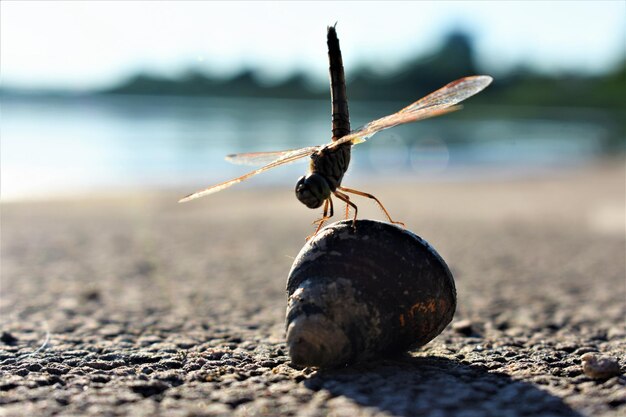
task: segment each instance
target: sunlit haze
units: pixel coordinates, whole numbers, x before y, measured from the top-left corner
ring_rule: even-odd
[[[545,72],[581,71],[600,72],[616,64],[624,57],[625,41],[626,3],[622,1],[604,2],[415,2],[150,2],[3,2],[1,6],[1,80],[3,86],[27,88],[56,88],[78,90],[108,86],[140,71],[169,75],[176,75],[190,68],[197,68],[218,75],[228,75],[248,67],[258,69],[269,79],[277,79],[296,70],[303,70],[314,79],[325,80],[327,67],[325,35],[326,26],[337,22],[348,73],[358,65],[369,65],[381,71],[401,65],[404,61],[434,49],[451,30],[463,30],[473,36],[480,69],[496,74],[516,66],[528,66]]]

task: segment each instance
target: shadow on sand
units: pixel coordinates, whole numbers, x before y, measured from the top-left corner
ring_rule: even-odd
[[[363,406],[372,408],[398,416],[492,416],[566,416],[583,417],[569,407],[561,399],[546,392],[529,383],[517,381],[504,374],[489,372],[483,367],[467,365],[441,357],[406,357],[377,361],[348,368],[332,370],[322,370],[311,376],[304,384],[313,391],[326,390],[334,396],[344,396]]]

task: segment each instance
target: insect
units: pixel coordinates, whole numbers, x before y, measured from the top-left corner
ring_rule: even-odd
[[[297,199],[312,210],[323,206],[323,216],[314,222],[318,227],[313,236],[320,230],[324,223],[334,215],[332,195],[346,203],[346,220],[351,206],[354,210],[353,225],[356,221],[358,209],[347,194],[353,194],[373,199],[381,208],[391,223],[402,224],[393,220],[381,202],[371,194],[341,186],[342,179],[349,166],[352,146],[363,142],[378,132],[395,126],[442,115],[460,109],[459,103],[483,90],[492,82],[492,78],[484,75],[467,77],[456,80],[395,113],[373,121],[353,131],[350,128],[342,59],[335,28],[331,26],[328,30],[328,40],[331,84],[333,131],[332,141],[324,145],[279,151],[246,153],[230,155],[226,157],[227,161],[237,164],[267,164],[255,170],[225,182],[211,186],[182,198],[179,202],[186,202],[218,192],[268,170],[307,157],[311,158],[308,174],[300,178],[296,185],[295,192]]]

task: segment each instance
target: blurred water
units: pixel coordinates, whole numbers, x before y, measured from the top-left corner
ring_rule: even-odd
[[[327,143],[330,138],[330,103],[321,101],[297,101],[258,99],[131,97],[33,98],[4,97],[1,108],[1,196],[3,200],[127,189],[166,187],[180,189],[181,194],[246,173],[249,167],[229,165],[222,157],[230,153],[285,149]],[[601,139],[607,134],[604,126],[578,121],[490,118],[487,110],[469,112],[481,118],[455,114],[387,130],[354,149],[350,176],[385,178],[402,176],[418,180],[462,180],[475,177],[496,179],[512,175],[525,175],[582,163],[594,157],[601,149]],[[375,103],[353,102],[350,108],[354,127],[404,107],[408,103]],[[282,183],[293,184],[306,168],[304,164],[293,164],[262,175],[250,181],[251,185]]]

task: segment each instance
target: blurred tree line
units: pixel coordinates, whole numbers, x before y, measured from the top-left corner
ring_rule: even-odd
[[[496,104],[500,106],[537,106],[597,108],[623,113],[626,108],[626,58],[618,67],[605,74],[592,76],[575,72],[555,75],[542,74],[529,68],[517,68],[497,78],[489,89],[489,94],[482,94],[472,99],[474,103]],[[489,74],[489,70],[477,66],[471,37],[463,33],[450,33],[440,48],[428,56],[421,56],[407,62],[399,69],[391,73],[382,74],[364,66],[355,70],[346,69],[348,96],[350,100],[397,100],[409,103],[457,78],[480,73]],[[256,71],[248,68],[229,78],[217,78],[193,69],[177,79],[172,79],[146,74],[137,75],[119,85],[101,92],[108,94],[256,97],[328,99],[328,87],[315,86],[304,73],[295,73],[278,83],[269,85],[261,81]]]

